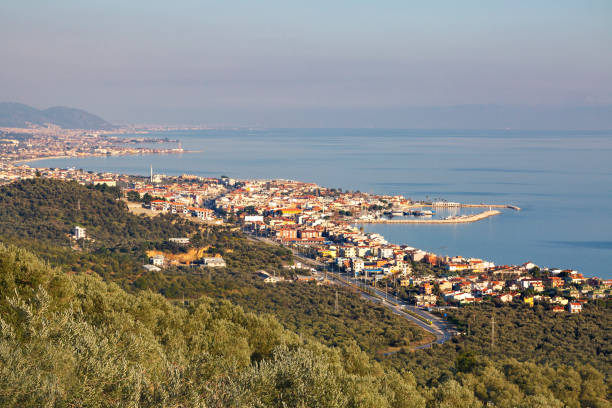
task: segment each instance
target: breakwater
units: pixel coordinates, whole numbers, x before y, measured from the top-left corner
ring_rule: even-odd
[[[463,207],[468,208],[506,208],[511,209],[520,212],[521,208],[517,206],[508,204],[468,204],[456,203],[452,205],[439,205],[428,203],[420,203],[410,206],[413,207],[430,207],[435,208],[439,207],[444,208],[459,208]]]
[[[492,204],[494,205],[488,204],[462,204],[458,207],[462,207],[483,208],[506,208],[511,209],[516,211],[520,211],[521,209],[520,207],[512,205],[506,204]]]
[[[474,222],[493,216],[500,214],[501,212],[497,210],[489,210],[476,214],[460,216],[444,219],[380,219],[354,220],[353,223],[358,224],[446,224],[469,223]]]

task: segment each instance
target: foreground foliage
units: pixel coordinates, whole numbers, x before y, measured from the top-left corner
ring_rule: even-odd
[[[603,375],[593,368],[579,370],[507,360],[498,365],[485,359],[434,387],[418,387],[414,375],[385,368],[372,360],[354,343],[338,348],[329,348],[315,341],[305,340],[286,330],[271,316],[248,313],[226,301],[203,297],[189,307],[174,306],[161,296],[145,291],[130,295],[114,284],[104,283],[98,276],[65,274],[52,268],[24,250],[0,245],[0,402],[4,406],[183,406],[408,407],[479,407],[490,401],[500,407],[610,406],[605,399],[607,390]]]

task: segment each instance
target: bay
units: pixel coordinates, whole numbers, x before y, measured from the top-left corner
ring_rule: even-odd
[[[513,204],[523,208],[520,212],[505,209],[502,214],[476,223],[451,225],[365,225],[366,230],[381,233],[391,242],[409,245],[443,255],[460,255],[487,259],[499,264],[518,264],[529,260],[539,265],[575,269],[589,276],[612,277],[612,131],[512,131],[352,129],[236,129],[159,132],[150,136],[178,138],[185,149],[200,152],[171,155],[108,157],[45,160],[31,163],[38,167],[75,167],[89,170],[148,175],[151,164],[156,172],[170,175],[191,174],[214,177],[225,175],[239,179],[259,179],[280,178],[314,182],[324,186],[375,193],[398,194],[415,199],[443,199],[468,203]]]

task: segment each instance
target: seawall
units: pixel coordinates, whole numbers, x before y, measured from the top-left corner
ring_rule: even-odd
[[[486,211],[476,214],[464,216],[460,216],[448,219],[385,219],[363,220],[356,220],[352,222],[355,224],[446,224],[469,223],[474,222],[493,216],[500,214],[502,212],[495,210],[489,210],[491,211]]]

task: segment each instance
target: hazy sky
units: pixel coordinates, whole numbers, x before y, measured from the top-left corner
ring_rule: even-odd
[[[507,1],[392,1],[328,0],[324,1],[252,0],[248,1],[62,0],[1,0],[0,7],[0,100],[24,102],[40,108],[56,105],[80,107],[119,122],[165,122],[282,125],[334,125],[334,118],[368,113],[372,126],[400,125],[411,108],[491,104],[524,108],[549,109],[612,105],[612,1],[515,0]]]

